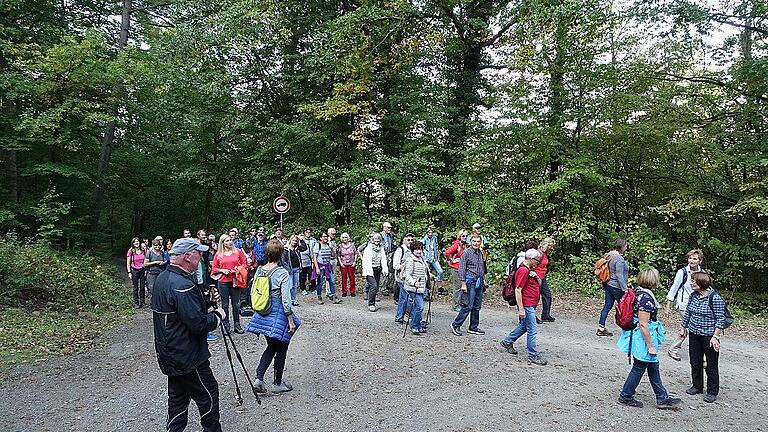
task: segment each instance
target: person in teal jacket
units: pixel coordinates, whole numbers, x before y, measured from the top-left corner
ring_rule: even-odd
[[[617,345],[622,352],[629,354],[634,359],[633,366],[626,380],[619,397],[619,403],[633,407],[643,407],[642,403],[634,398],[635,391],[647,369],[650,383],[656,396],[656,408],[661,409],[680,410],[681,399],[669,395],[662,382],[659,368],[658,349],[664,342],[665,331],[662,323],[657,320],[659,305],[652,291],[657,287],[660,278],[658,270],[651,268],[639,272],[637,280],[638,285],[631,288],[635,291],[636,299],[634,305],[635,316],[633,321],[637,327],[632,330],[624,330],[618,340]]]

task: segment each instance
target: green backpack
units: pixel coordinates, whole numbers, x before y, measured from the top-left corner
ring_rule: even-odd
[[[253,311],[262,316],[267,316],[272,312],[271,287],[271,277],[274,272],[279,266],[277,266],[265,274],[262,268],[259,268],[252,284],[251,291],[251,304]]]

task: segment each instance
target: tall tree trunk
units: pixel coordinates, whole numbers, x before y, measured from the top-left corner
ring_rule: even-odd
[[[111,120],[106,126],[103,137],[95,188],[92,197],[92,211],[90,225],[92,232],[97,231],[105,193],[105,182],[109,167],[112,152],[116,129],[115,120]],[[122,50],[127,45],[130,26],[132,7],[132,0],[123,0],[120,34],[118,45],[118,52]],[[115,101],[112,113],[114,117],[118,117],[119,103]],[[119,99],[119,94],[122,93],[122,85],[119,85],[115,90],[115,97]]]
[[[549,110],[547,120],[547,135],[550,139],[548,169],[548,179],[551,183],[559,178],[561,167],[561,158],[565,139],[564,128],[564,118],[566,106],[566,93],[564,81],[566,55],[567,21],[562,17],[558,17],[553,37],[554,47],[554,58],[549,66],[550,86],[548,100]],[[555,216],[554,208],[546,211],[546,220],[551,221]]]
[[[6,184],[6,197],[7,201],[14,204],[18,202],[18,176],[17,153],[15,149],[10,148],[3,150],[3,159],[5,160]],[[11,134],[12,126],[12,120],[16,115],[16,107],[14,101],[4,95],[0,99],[0,108],[2,116],[6,118],[7,122],[3,125],[6,133]],[[8,66],[8,62],[2,51],[0,51],[0,71],[6,72]]]

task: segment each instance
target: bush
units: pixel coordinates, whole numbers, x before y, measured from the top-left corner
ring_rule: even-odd
[[[36,309],[73,307],[104,310],[124,308],[130,306],[130,299],[119,279],[114,266],[100,258],[84,252],[64,252],[55,250],[43,243],[26,243],[12,237],[0,237],[0,254],[3,258],[0,262],[0,289],[5,294],[0,301],[0,306],[13,307],[30,307]]]

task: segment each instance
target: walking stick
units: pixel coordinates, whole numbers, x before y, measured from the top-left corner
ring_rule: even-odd
[[[408,327],[409,322],[411,321],[412,315],[412,310],[411,308],[411,313],[409,313],[408,312],[408,306],[411,301],[411,293],[406,291],[407,295],[406,300],[406,313],[408,313],[408,314],[408,318],[405,323],[403,334],[403,338],[405,337]],[[415,292],[414,295],[415,297]]]
[[[250,376],[239,352],[235,345],[234,340],[230,332],[225,336],[228,336],[233,349],[239,362],[250,385],[253,393],[256,398],[257,403],[261,406],[261,400]],[[227,353],[230,358],[230,365],[231,363],[231,355],[227,347]],[[225,345],[226,343],[226,337],[225,339]],[[238,396],[239,394],[239,388],[238,390]]]
[[[226,337],[227,332],[225,330],[223,326],[223,320],[219,324],[226,350],[226,354],[230,365],[233,378],[236,389],[236,400],[239,405],[243,405],[243,400],[241,395],[241,391],[239,385],[235,372],[232,357]]]

